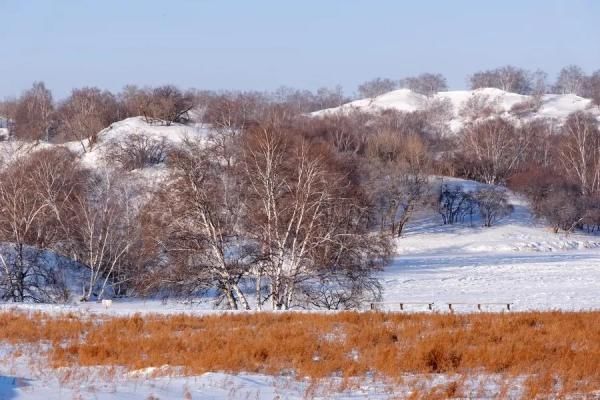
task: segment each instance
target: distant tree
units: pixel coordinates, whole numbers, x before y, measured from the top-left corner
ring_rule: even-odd
[[[590,76],[586,79],[584,89],[584,97],[591,98],[595,105],[600,106],[600,70],[596,71]]]
[[[54,125],[54,104],[52,94],[43,82],[35,82],[31,89],[24,92],[18,100],[16,106],[14,119],[15,125],[14,135],[17,139],[24,140],[40,141],[41,140],[49,141],[52,137]]]
[[[9,136],[14,135],[14,123],[16,114],[17,104],[18,104],[16,99],[6,99],[0,102],[0,119],[2,119],[4,126],[2,127],[8,129]]]
[[[542,96],[548,93],[549,88],[548,83],[548,74],[544,71],[539,69],[531,73],[530,77],[531,81],[531,95],[538,101],[540,101]]]
[[[442,74],[424,73],[414,77],[408,77],[401,80],[400,85],[413,91],[430,97],[437,93],[448,89],[446,78]]]
[[[428,101],[424,109],[416,112],[421,115],[425,123],[424,131],[430,136],[439,138],[443,137],[450,132],[450,123],[454,116],[454,106],[449,98],[435,98]]]
[[[480,119],[486,118],[500,114],[501,110],[498,98],[493,98],[487,95],[474,93],[466,100],[461,105],[458,114],[463,118],[469,121],[474,121]]]
[[[186,119],[187,113],[192,110],[195,104],[193,95],[189,93],[184,93],[174,86],[170,85],[165,85],[153,89],[150,93],[146,106],[144,115],[147,120],[152,119],[158,119],[163,121],[168,125],[175,122],[181,122]]]
[[[321,140],[331,144],[338,153],[347,154],[357,154],[364,151],[368,135],[369,129],[363,124],[371,118],[358,110],[354,110],[348,113],[333,113],[312,119],[308,127],[309,132],[306,134],[315,140]]]
[[[211,99],[207,104],[202,121],[211,125],[210,141],[219,150],[224,162],[231,166],[234,161],[234,157],[238,150],[237,145],[238,139],[247,128],[260,118],[265,111],[267,101],[263,96],[256,93],[237,93],[217,96]]]
[[[184,93],[176,87],[172,85],[165,85],[154,88],[147,88],[141,89],[135,86],[126,86],[121,95],[122,101],[125,107],[127,114],[131,116],[143,116],[148,123],[161,123],[169,125],[175,122],[183,122],[187,117],[189,112],[194,108],[196,97],[193,92],[188,92]]]
[[[509,92],[521,94],[530,94],[532,84],[530,75],[526,70],[508,65],[507,66],[501,67],[491,70],[480,71],[475,73],[469,78],[471,89],[476,89],[489,87],[496,88]]]
[[[508,197],[505,190],[498,188],[491,187],[489,188],[484,188],[479,190],[474,194],[474,198],[477,204],[481,218],[485,227],[490,227],[498,220],[510,214],[513,210],[513,206],[508,201]]]
[[[309,111],[313,111],[330,108],[337,107],[351,100],[344,95],[343,88],[339,85],[332,88],[322,87],[317,90],[315,96],[315,103],[316,109]]]
[[[575,94],[581,96],[585,93],[583,93],[586,78],[585,74],[581,67],[574,65],[570,65],[561,69],[560,71],[553,89],[556,93],[565,94]]]
[[[87,87],[79,89],[74,89],[69,97],[59,105],[57,112],[58,126],[59,134],[66,140],[75,140],[79,141],[84,152],[91,148],[97,139],[97,134],[112,123],[117,121],[119,117],[119,106],[115,97],[109,91],[103,91],[94,87]]]
[[[595,232],[600,231],[600,193],[592,196],[587,196],[582,200],[582,204],[584,208],[582,223],[586,228],[588,232]]]
[[[373,98],[385,93],[395,90],[399,86],[396,82],[390,79],[384,78],[375,78],[375,79],[365,82],[358,86],[358,93],[361,98]]]

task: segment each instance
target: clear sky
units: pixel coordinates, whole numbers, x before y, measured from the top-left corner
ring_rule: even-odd
[[[553,75],[565,64],[579,64],[588,72],[600,68],[600,1],[592,0],[437,0],[370,0],[91,0],[0,0],[0,98],[18,94],[36,80],[43,80],[58,98],[64,96],[74,87],[91,85],[118,91],[124,84],[153,85],[166,83],[206,89],[273,89],[282,85],[310,89],[341,84],[349,95],[360,82],[378,76],[396,78],[427,71],[444,73],[453,89],[465,88],[465,77],[475,71],[511,63],[530,69],[541,68]]]

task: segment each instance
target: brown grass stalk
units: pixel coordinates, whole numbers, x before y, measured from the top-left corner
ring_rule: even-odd
[[[273,375],[292,374],[298,378],[360,377],[370,373],[386,379],[400,379],[407,374],[445,373],[449,375],[472,376],[480,373],[501,375],[508,378],[526,377],[526,398],[544,397],[550,394],[585,393],[600,389],[600,312],[537,312],[497,314],[491,313],[460,315],[434,314],[403,314],[372,312],[363,313],[349,312],[331,314],[309,313],[258,313],[199,316],[174,315],[168,316],[151,315],[124,317],[105,317],[95,320],[69,315],[27,314],[13,311],[0,313],[0,340],[14,345],[50,343],[46,356],[51,367],[96,366],[121,366],[132,370],[167,365],[182,368],[189,375],[212,371],[260,373]],[[437,396],[454,396],[463,386],[462,381],[434,389]]]

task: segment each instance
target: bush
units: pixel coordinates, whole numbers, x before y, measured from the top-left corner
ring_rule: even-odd
[[[513,206],[508,203],[508,198],[506,192],[501,189],[492,187],[481,189],[474,196],[478,206],[480,215],[483,221],[484,226],[491,227],[497,220],[502,218],[511,214],[513,210]]]
[[[146,167],[163,163],[166,159],[169,147],[164,138],[160,139],[152,138],[143,134],[132,134],[123,139],[114,140],[108,143],[108,149],[105,157],[107,161],[117,163],[123,168],[129,171]]]
[[[464,191],[461,185],[442,185],[438,199],[438,211],[442,217],[444,225],[452,224],[460,222],[464,222],[464,217],[468,215],[472,216],[476,203],[473,197],[468,193]]]

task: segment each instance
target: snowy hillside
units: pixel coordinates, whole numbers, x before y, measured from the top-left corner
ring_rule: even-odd
[[[495,108],[497,112],[506,116],[510,116],[511,109],[516,105],[532,100],[531,96],[520,95],[493,88],[482,88],[484,89],[440,92],[430,98],[407,89],[401,89],[389,92],[373,98],[361,99],[347,103],[339,107],[318,111],[312,114],[318,116],[341,112],[345,113],[355,110],[370,112],[375,112],[387,109],[391,109],[406,112],[412,112],[427,109],[432,103],[442,101],[446,102],[451,106],[450,127],[455,133],[465,121],[465,117],[460,115],[463,108],[470,100],[479,97]],[[531,113],[527,118],[546,118],[555,119],[559,124],[571,113],[576,111],[589,110],[596,112],[600,117],[600,111],[593,107],[591,100],[570,94],[559,95],[555,94],[547,94],[542,97],[540,107]]]
[[[182,124],[174,123],[170,125],[152,124],[146,122],[143,117],[132,117],[114,123],[101,131],[97,135],[97,142],[90,146],[89,140],[73,141],[56,145],[42,142],[38,143],[22,142],[13,140],[4,142],[0,141],[0,159],[7,161],[34,151],[57,146],[64,146],[79,155],[82,162],[85,166],[91,168],[107,166],[106,158],[107,152],[111,144],[117,142],[123,143],[132,135],[142,135],[151,139],[164,140],[166,144],[175,145],[187,138],[194,139],[202,139],[211,131],[201,124]]]
[[[136,135],[143,135],[149,138],[157,140],[164,140],[169,144],[175,145],[182,142],[185,138],[203,138],[209,131],[198,124],[187,125],[174,123],[170,125],[150,124],[145,121],[143,117],[132,117],[121,121],[116,122],[98,133],[98,142],[91,146],[87,140],[80,142],[75,141],[64,144],[66,147],[81,155],[81,159],[84,164],[89,167],[93,167],[103,165],[108,147],[112,143],[116,141],[125,141],[129,136]]]

